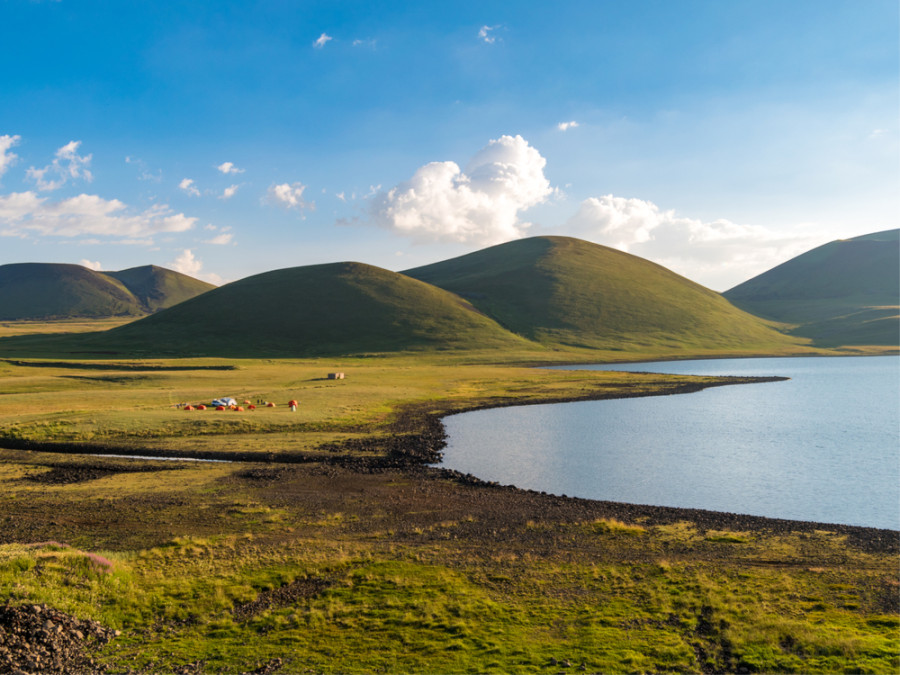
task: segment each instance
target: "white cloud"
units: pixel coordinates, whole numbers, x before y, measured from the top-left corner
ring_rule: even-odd
[[[365,47],[374,49],[376,46],[376,39],[356,39],[351,43],[355,47]]]
[[[301,211],[305,209],[313,210],[315,206],[314,202],[306,202],[303,198],[303,194],[307,187],[298,181],[292,184],[285,183],[271,186],[268,191],[267,196],[269,202],[287,209],[296,209]]]
[[[226,245],[232,242],[233,237],[233,233],[223,233],[216,236],[209,240],[204,241],[203,243],[217,245]]]
[[[314,48],[321,49],[327,44],[327,42],[332,40],[332,37],[323,32],[313,43]]]
[[[234,174],[242,173],[246,170],[237,168],[232,162],[225,162],[215,168],[219,171],[224,174]]]
[[[191,249],[185,249],[176,257],[175,261],[165,264],[168,268],[186,275],[218,285],[222,283],[222,278],[218,275],[214,273],[202,273],[203,265],[202,261],[195,257]]]
[[[38,189],[42,191],[51,191],[60,188],[70,179],[74,180],[80,178],[88,182],[93,181],[93,175],[88,168],[92,159],[92,155],[81,156],[76,153],[82,141],[71,141],[58,149],[53,162],[42,169],[31,167],[26,171],[28,178],[34,181]]]
[[[20,140],[20,136],[4,135],[0,137],[0,177],[14,164],[17,159],[17,155],[9,151],[11,147],[17,145]]]
[[[201,261],[194,256],[193,252],[189,249],[184,249],[180,255],[172,262],[166,265],[173,270],[189,276],[196,277],[200,272],[203,265]]]
[[[79,264],[91,270],[96,271],[101,271],[102,267],[101,263],[98,261],[91,261],[86,259],[82,259]]]
[[[193,179],[185,178],[179,183],[179,188],[190,196],[200,196],[200,192],[194,183]]]
[[[558,123],[557,126],[558,130],[562,131],[566,131],[571,128],[575,128],[579,127],[579,123],[573,120],[571,121]]]
[[[220,198],[224,200],[228,200],[236,193],[240,186],[238,185],[231,185],[224,190]]]
[[[97,236],[123,239],[118,243],[148,242],[152,236],[164,233],[181,233],[193,228],[196,219],[180,213],[175,213],[165,205],[157,205],[138,213],[131,212],[125,204],[118,200],[107,200],[95,195],[82,194],[62,201],[53,202],[30,191],[0,196],[0,234],[8,236],[24,236],[33,235],[62,237]]]
[[[335,195],[340,201],[345,202],[347,201],[345,193],[343,191],[341,192],[335,194],[337,195]]]
[[[724,219],[707,222],[677,215],[673,210],[663,211],[655,204],[644,200],[607,195],[597,198],[590,198],[582,202],[578,211],[565,225],[565,233],[619,249],[653,261],[711,288],[723,291],[811,248],[815,243],[812,238],[801,236],[785,237],[759,226],[740,225]]]
[[[520,136],[503,136],[492,141],[475,155],[463,171],[452,161],[430,163],[418,169],[410,180],[376,196],[370,206],[370,213],[377,224],[420,241],[462,242],[489,245],[521,237],[529,225],[519,221],[519,212],[544,201],[553,191],[543,172],[546,160]]]
[[[488,44],[494,44],[497,40],[496,36],[495,36],[490,33],[500,27],[500,25],[491,26],[483,25],[480,29],[478,33],[478,37],[484,42]]]

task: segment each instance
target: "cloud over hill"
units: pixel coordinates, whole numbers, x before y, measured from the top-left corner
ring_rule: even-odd
[[[419,241],[459,242],[485,245],[498,243],[521,237],[529,225],[519,220],[520,212],[545,200],[553,191],[543,171],[547,160],[521,136],[505,136],[492,140],[474,156],[463,170],[454,161],[432,162],[419,168],[411,179],[375,196],[371,205],[371,214],[375,222],[388,229]]]

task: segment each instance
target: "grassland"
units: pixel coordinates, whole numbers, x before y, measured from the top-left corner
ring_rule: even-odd
[[[0,431],[0,487],[0,594],[11,602],[48,605],[123,631],[96,655],[111,671],[233,673],[268,667],[283,673],[461,672],[596,672],[895,672],[900,665],[896,532],[569,499],[497,486],[420,464],[440,441],[434,418],[449,411],[520,403],[671,393],[724,383],[725,379],[534,369],[536,362],[589,360],[615,353],[538,351],[441,353],[318,359],[0,360]],[[236,463],[166,462],[48,452],[53,449],[250,458]],[[280,404],[245,412],[185,411],[177,404],[207,402],[220,394]],[[282,405],[294,397],[301,402],[295,414]],[[345,380],[325,379],[333,370],[346,373]]]

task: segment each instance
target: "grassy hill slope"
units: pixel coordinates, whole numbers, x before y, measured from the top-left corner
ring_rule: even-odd
[[[524,340],[511,334],[475,310],[469,303],[447,292],[402,275],[365,264],[346,262],[276,270],[237,281],[128,325],[104,333],[72,337],[73,343],[92,351],[116,351],[154,355],[256,356],[261,355],[306,356],[399,351],[427,348],[438,349],[514,348],[530,345]]]
[[[153,266],[138,267],[120,272],[97,272],[79,265],[46,263],[20,263],[0,266],[0,320],[32,320],[140,316],[177,303],[211,289],[212,285],[173,271]]]
[[[138,316],[144,313],[135,297],[122,282],[78,265],[41,263],[20,263],[0,266],[0,319],[6,320],[35,319],[51,319],[130,315]]]
[[[877,345],[899,345],[900,337],[900,230],[890,230],[845,240],[834,241],[807,252],[727,291],[724,295],[736,305],[750,312],[769,318],[798,325],[793,334],[811,338],[823,347],[840,344]]]
[[[407,275],[459,294],[510,331],[547,345],[627,350],[645,348],[704,350],[739,349],[768,349],[784,347],[790,341],[761,320],[734,307],[720,295],[649,261],[609,248],[569,237],[536,237],[506,243],[443,262],[406,271]]]
[[[155,312],[161,309],[167,308],[213,289],[214,285],[177,272],[153,265],[148,265],[115,272],[102,273],[119,281],[126,286],[148,312]]]

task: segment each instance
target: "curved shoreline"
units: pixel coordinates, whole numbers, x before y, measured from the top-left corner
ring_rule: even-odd
[[[353,473],[379,473],[387,471],[401,471],[412,478],[426,481],[450,480],[466,488],[489,489],[557,511],[564,518],[610,518],[658,526],[688,520],[701,530],[724,530],[775,533],[799,532],[811,533],[825,529],[847,537],[848,544],[869,552],[897,553],[900,549],[900,530],[854,525],[785,519],[692,508],[659,506],[572,497],[505,485],[436,465],[442,461],[447,435],[442,421],[444,417],[465,412],[505,407],[597,400],[608,400],[692,393],[716,386],[782,381],[787,377],[735,377],[709,382],[677,384],[665,391],[607,393],[529,401],[511,398],[435,410],[435,402],[408,404],[400,409],[387,435],[355,439],[323,446],[324,453],[285,452],[281,453],[157,450],[144,447],[66,442],[42,442],[16,438],[0,437],[0,449],[95,456],[99,459],[116,455],[137,460],[155,457],[161,460],[215,460],[239,463],[288,464],[322,464]]]

